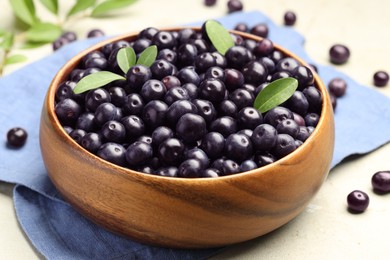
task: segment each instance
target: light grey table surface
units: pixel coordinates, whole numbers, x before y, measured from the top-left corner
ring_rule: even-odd
[[[234,246],[213,258],[217,259],[388,259],[389,250],[390,216],[390,195],[380,196],[372,192],[370,180],[375,171],[390,169],[390,145],[385,145],[371,153],[348,161],[338,166],[332,171],[319,192],[314,198],[303,213],[284,227],[266,236]],[[386,0],[340,0],[336,1],[324,0],[298,0],[294,1],[280,0],[267,1],[253,0],[242,0],[245,11],[258,10],[266,14],[277,24],[282,25],[284,11],[293,10],[298,18],[294,28],[306,38],[305,48],[310,57],[320,64],[330,65],[328,59],[328,51],[331,45],[338,43],[345,43],[351,49],[351,57],[348,63],[337,68],[362,84],[373,89],[372,76],[378,69],[390,72],[390,2]],[[215,7],[204,7],[203,0],[191,1],[173,0],[169,1],[141,0],[134,5],[124,9],[111,19],[80,19],[68,24],[67,29],[74,31],[82,38],[89,29],[97,27],[111,34],[119,34],[144,28],[148,26],[163,27],[218,17],[227,14],[226,1],[218,0]],[[37,259],[41,258],[25,236],[16,219],[12,198],[12,185],[0,182],[0,259]],[[346,195],[355,188],[366,191],[372,200],[368,209],[364,214],[352,215],[346,209]],[[36,49],[21,51],[30,58],[27,63],[7,67],[4,74],[8,74],[26,64],[51,53],[51,46],[47,46]],[[0,3],[0,28],[12,28],[13,21],[9,1],[3,0]],[[389,86],[377,90],[390,97],[390,84]],[[63,10],[73,1],[60,1]],[[38,6],[38,12],[45,14],[44,9]]]

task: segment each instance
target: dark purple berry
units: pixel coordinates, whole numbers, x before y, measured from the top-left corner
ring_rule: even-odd
[[[244,77],[245,81],[245,83],[252,84],[257,86],[266,81],[268,75],[268,71],[265,65],[264,65],[260,62],[256,61],[252,61],[248,63],[242,68],[242,73]]]
[[[200,81],[200,77],[193,67],[192,66],[188,66],[183,68],[178,71],[177,75],[176,75],[181,84],[191,83],[196,85],[196,86],[198,85]]]
[[[179,87],[181,86],[181,82],[180,81],[176,76],[170,75],[165,77],[162,80],[162,81],[166,87],[167,89],[168,90],[169,90],[175,87]]]
[[[177,57],[177,53],[174,51],[170,49],[163,49],[159,51],[157,56],[156,59],[162,59],[166,60],[171,63],[176,63]]]
[[[328,87],[330,94],[331,92],[334,96],[339,97],[343,96],[345,94],[347,87],[347,83],[344,79],[340,78],[336,77],[338,78],[334,78],[328,83]]]
[[[253,106],[254,100],[254,96],[252,93],[245,89],[241,88],[239,88],[229,94],[229,96],[230,100],[234,102],[237,107],[238,110],[240,110],[245,107],[252,106]]]
[[[240,172],[244,172],[256,169],[257,168],[258,168],[257,164],[252,160],[247,160],[243,161],[240,165]]]
[[[290,57],[287,57],[280,60],[276,63],[276,70],[280,72],[281,71],[285,71],[290,73],[294,73],[294,70],[299,66],[300,66],[299,62],[295,59]]]
[[[313,86],[308,86],[310,87],[305,88],[302,92],[305,96],[307,100],[309,103],[309,111],[317,112],[321,111],[322,101],[322,96],[320,92],[317,88]]]
[[[155,79],[150,79],[144,83],[139,93],[144,101],[148,102],[152,100],[159,100],[163,99],[167,91],[165,86],[162,82],[162,81]]]
[[[249,50],[242,46],[234,46],[230,48],[229,48],[225,55],[227,62],[229,66],[235,69],[240,70],[252,59],[252,55]]]
[[[143,164],[153,157],[153,150],[150,144],[143,142],[139,141],[135,141],[137,142],[132,143],[127,149],[125,154],[127,163],[131,166],[139,166]]]
[[[250,29],[250,33],[263,38],[267,38],[269,33],[269,29],[267,24],[263,23],[259,23],[255,25]]]
[[[139,34],[139,38],[143,38],[147,39],[152,40],[152,39],[157,32],[158,32],[160,31],[156,28],[152,27],[150,27],[143,29]]]
[[[94,112],[97,108],[99,106],[104,103],[109,102],[111,102],[111,98],[109,92],[106,90],[102,88],[99,88],[91,90],[86,94],[85,99],[85,106],[88,111]]]
[[[15,127],[8,130],[7,135],[7,145],[9,145],[11,147],[19,148],[23,146],[24,146],[28,136],[28,134],[26,130],[20,127]]]
[[[136,138],[142,136],[145,132],[145,126],[143,120],[139,117],[135,115],[124,116],[120,121],[121,123],[124,127],[125,128],[127,137],[132,138],[130,139]]]
[[[190,113],[188,113],[182,116],[181,116],[176,125],[176,133],[183,141],[187,143],[191,143],[202,139],[205,134],[207,133],[206,122],[203,117],[200,116],[196,114]]]
[[[207,155],[202,149],[198,148],[193,148],[191,149],[186,151],[185,154],[185,159],[196,159],[200,161],[203,169],[208,168],[210,161]]]
[[[171,63],[166,60],[162,59],[161,59],[154,61],[150,67],[150,69],[154,79],[156,79],[160,80],[167,76],[173,75],[174,71],[174,67]]]
[[[253,152],[252,142],[248,136],[241,134],[232,134],[227,137],[225,144],[225,156],[228,158],[238,162],[241,162],[247,159],[249,159]]]
[[[100,29],[94,29],[90,30],[87,34],[87,38],[100,37],[105,35],[105,33]]]
[[[386,193],[390,192],[390,171],[377,171],[372,177],[371,181],[374,191],[380,193]]]
[[[198,97],[203,99],[208,100],[214,104],[216,104],[222,101],[225,97],[226,88],[224,83],[220,80],[215,78],[207,78],[200,83],[199,88]]]
[[[156,45],[159,50],[168,48],[171,49],[176,45],[176,39],[172,33],[167,31],[159,31],[153,36],[152,41],[152,45]]]
[[[232,160],[228,159],[222,161],[221,170],[221,175],[225,176],[235,174],[240,172],[240,165],[236,162]]]
[[[187,90],[182,87],[178,86],[177,86],[168,90],[164,97],[164,102],[169,105],[170,105],[179,100],[189,100],[190,98],[189,94],[188,94]]]
[[[165,126],[159,126],[161,127],[157,127],[152,133],[151,138],[151,143],[152,143],[154,147],[159,147],[160,144],[166,140],[173,137],[174,136],[174,132],[169,128]]]
[[[150,129],[154,129],[159,126],[164,125],[166,118],[166,114],[168,109],[168,105],[162,101],[158,100],[153,100],[149,102],[145,105],[145,106],[142,113],[142,117],[141,117],[146,126]]]
[[[331,47],[329,50],[330,62],[334,64],[343,64],[347,62],[350,56],[350,50],[345,45],[341,44],[336,44],[332,46]]]
[[[249,28],[247,24],[243,22],[240,22],[236,24],[234,28],[234,30],[240,31],[243,32],[248,32],[249,30]]]
[[[126,135],[126,131],[124,126],[123,124],[119,122],[114,120],[110,120],[103,125],[101,129],[101,134],[104,139],[109,142],[114,142],[119,143],[123,141]]]
[[[155,173],[156,175],[168,177],[178,177],[178,168],[173,166],[168,166],[170,167],[163,167],[156,170]]]
[[[195,99],[192,103],[196,106],[197,110],[197,114],[204,118],[204,119],[208,125],[209,124],[216,118],[217,115],[217,112],[214,106],[210,101],[206,100],[199,99]]]
[[[123,112],[127,115],[140,115],[143,110],[144,106],[144,102],[142,98],[139,94],[135,93],[130,93],[132,94],[127,95],[125,99],[125,102],[122,107],[123,108]]]
[[[315,127],[318,123],[320,117],[319,114],[315,113],[309,113],[304,117],[306,125],[307,126],[311,126]]]
[[[169,106],[166,116],[167,122],[168,120],[169,125],[174,126],[175,126],[180,117],[187,113],[192,113],[196,114],[198,112],[198,108],[191,102],[187,100],[178,100]]]
[[[157,156],[158,154],[159,159],[168,164],[178,165],[177,164],[182,161],[181,160],[184,156],[185,147],[183,143],[179,140],[175,138],[168,138],[159,145],[157,152]]]
[[[300,128],[298,124],[296,123],[294,119],[287,119],[282,121],[277,125],[276,129],[279,134],[287,134],[293,137],[294,138],[296,138],[299,132]]]
[[[387,72],[383,71],[377,71],[373,76],[373,81],[375,86],[380,87],[386,86],[388,84],[389,80],[389,76]]]
[[[299,130],[298,133],[295,138],[303,142],[307,139],[310,135],[311,134],[306,126],[299,126]]]
[[[120,166],[124,166],[126,165],[126,161],[125,156],[126,150],[121,144],[110,142],[106,142],[108,143],[103,144],[98,150],[96,154],[103,159],[110,162]]]
[[[289,154],[294,151],[297,147],[294,138],[287,134],[278,134],[277,136],[276,143],[273,149],[273,153],[279,158],[281,158]]]
[[[245,80],[243,75],[239,70],[228,68],[229,69],[225,69],[225,84],[227,89],[231,91],[241,87],[243,86]]]
[[[72,99],[67,98],[67,99],[62,100],[55,105],[55,112],[60,122],[64,125],[73,126],[82,112],[82,107]]]
[[[95,112],[94,115],[94,123],[95,121],[96,125],[101,126],[107,122],[107,121],[114,120],[119,120],[120,118],[118,115],[118,108],[114,105],[111,103],[105,102],[107,103],[103,103],[97,107]]]
[[[253,50],[254,54],[261,57],[270,55],[274,50],[274,46],[272,41],[266,38],[263,39],[257,42]]]
[[[234,133],[237,132],[237,125],[236,121],[232,117],[226,116],[222,116],[213,121],[210,126],[210,131],[217,132],[221,133],[224,137],[228,137],[229,135]]]
[[[256,153],[254,157],[254,162],[259,166],[257,167],[261,167],[267,165],[268,165],[275,162],[276,160],[275,156],[268,152],[259,152],[261,153]]]
[[[228,12],[229,13],[235,12],[239,11],[242,11],[243,9],[243,5],[241,1],[239,0],[230,0],[227,2]]]
[[[240,129],[255,129],[258,125],[262,124],[263,120],[262,114],[256,109],[253,107],[243,107],[239,112],[236,119],[238,125]]]
[[[305,88],[306,86],[314,84],[314,77],[312,71],[308,67],[299,65],[291,72],[291,75],[298,80],[298,88],[301,89]]]
[[[272,125],[266,124],[261,124],[254,129],[252,134],[251,136],[251,140],[253,145],[256,150],[264,151],[268,151],[272,149],[275,146],[277,137],[277,133],[276,129]]]
[[[229,116],[235,118],[237,115],[238,111],[237,107],[234,102],[228,99],[226,99],[219,103],[219,104],[217,108],[219,116]]]
[[[295,24],[297,18],[295,13],[291,11],[287,11],[286,13],[285,11],[284,18],[284,24],[288,26],[291,26]]]
[[[81,129],[73,129],[75,130],[71,130],[73,131],[69,133],[69,136],[79,144],[80,144],[81,140],[86,133],[86,131]]]
[[[201,177],[201,175],[204,169],[201,162],[197,159],[188,159],[184,161],[183,161],[178,168],[178,175],[179,177],[190,178],[196,178]]]
[[[273,108],[267,112],[266,113],[264,117],[264,122],[270,124],[275,127],[281,122],[286,119],[292,119],[293,117],[293,113],[287,108],[280,106],[278,106]]]
[[[369,196],[364,192],[359,190],[355,190],[348,194],[347,199],[348,208],[350,212],[355,213],[360,213],[364,212],[367,208],[369,204]]]
[[[151,79],[152,75],[152,73],[150,70],[150,68],[143,65],[134,65],[136,66],[131,67],[127,73],[126,75],[127,81],[132,91],[139,91],[143,85],[147,80]]]
[[[96,153],[97,151],[103,143],[102,136],[94,132],[88,132],[90,133],[86,133],[82,138],[80,142],[80,145],[87,150],[92,153]]]
[[[217,132],[208,132],[203,138],[201,142],[200,147],[208,156],[209,157],[213,159],[221,157],[223,153],[225,145],[225,139],[222,134],[221,134]]]
[[[209,169],[206,169],[202,172],[201,177],[210,178],[220,177],[219,176],[220,172],[216,169],[212,168],[207,168]]]

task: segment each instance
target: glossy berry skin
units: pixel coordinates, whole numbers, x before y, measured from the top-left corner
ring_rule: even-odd
[[[216,65],[216,60],[214,56],[209,52],[205,52],[200,54],[195,58],[194,64],[197,72],[200,73],[206,72],[208,69]]]
[[[153,157],[153,150],[150,144],[141,141],[137,141],[133,143],[126,149],[126,152],[125,154],[127,163],[132,166],[139,166],[143,164]]]
[[[151,72],[154,79],[156,79],[160,80],[165,77],[171,75],[173,75],[175,68],[171,63],[164,59],[160,59],[155,61],[154,61],[150,67]]]
[[[287,58],[282,58],[281,60],[276,63],[276,70],[279,71],[285,71],[291,73],[293,73],[295,69],[299,66],[300,66],[298,61],[296,59],[289,57],[285,57]]]
[[[314,84],[314,77],[312,72],[309,68],[305,66],[299,65],[291,72],[292,76],[298,80],[298,88],[301,89],[305,88],[307,85],[311,85]]]
[[[263,38],[267,38],[269,33],[269,29],[267,24],[263,23],[259,23],[255,25],[250,29],[250,33]]]
[[[253,170],[259,167],[257,165],[253,160],[246,160],[241,163],[239,168],[240,172],[243,172]]]
[[[150,68],[143,65],[136,65],[132,67],[131,67],[127,73],[126,76],[127,82],[129,85],[132,91],[139,91],[143,85],[147,80],[151,79],[152,75],[152,73],[150,70]]]
[[[249,137],[245,135],[241,134],[231,134],[226,138],[225,147],[225,156],[230,159],[231,159],[237,162],[241,162],[247,159],[251,156],[253,152],[253,148],[252,143]]]
[[[221,133],[224,137],[228,137],[229,135],[234,133],[237,131],[238,127],[236,121],[232,117],[226,116],[222,116],[213,121],[210,125],[210,131],[217,132]]]
[[[184,155],[185,147],[183,143],[179,139],[175,138],[168,138],[160,144],[157,150],[157,154],[159,158],[159,159],[168,164],[176,165],[177,164],[181,161]]]
[[[95,125],[101,126],[107,122],[107,121],[119,119],[118,116],[118,108],[114,105],[111,103],[105,102],[107,103],[103,103],[97,107],[97,108],[94,114],[94,122],[97,124]]]
[[[378,193],[386,193],[390,192],[390,171],[378,171],[372,176],[371,181],[374,191]]]
[[[198,108],[191,102],[187,100],[180,100],[176,101],[171,105],[169,107],[166,114],[166,118],[170,126],[175,126],[178,121],[180,117],[187,113],[191,113],[195,114],[198,112]]]
[[[308,112],[309,106],[309,102],[306,97],[301,91],[297,90],[293,93],[293,95],[283,104],[292,111],[300,115],[304,115]]]
[[[108,143],[103,144],[98,150],[96,154],[103,159],[112,163],[116,164],[120,166],[125,166],[126,164],[125,154],[126,150],[123,146],[117,143],[110,142],[106,142]]]
[[[225,73],[223,68],[217,66],[213,66],[208,69],[205,74],[205,78],[214,78],[219,80],[223,82],[225,81]]]
[[[217,132],[208,132],[203,138],[201,142],[200,147],[207,155],[209,157],[213,159],[220,158],[223,154],[224,149],[225,145],[225,139],[223,135]]]
[[[224,99],[225,95],[226,89],[225,85],[221,80],[213,78],[209,78],[204,80],[200,83],[199,88],[198,97],[207,100],[211,101],[214,105],[220,102]]]
[[[27,131],[24,129],[20,127],[15,127],[8,130],[7,135],[7,145],[11,147],[18,148],[23,147],[26,142],[28,135]]]
[[[387,72],[383,71],[378,71],[374,73],[373,78],[374,85],[378,87],[383,87],[387,85],[389,81],[389,74]]]
[[[240,110],[245,107],[252,106],[255,98],[253,94],[247,90],[242,88],[239,88],[229,94],[229,99],[236,105],[238,110]]]
[[[144,107],[144,102],[142,98],[139,94],[135,93],[130,93],[132,94],[127,95],[125,99],[125,101],[122,107],[124,114],[129,115],[140,115]]]
[[[176,75],[179,80],[181,84],[192,83],[196,85],[199,85],[200,79],[200,77],[197,72],[196,72],[194,67],[190,66],[182,68],[178,71],[177,75]]]
[[[196,147],[191,149],[190,149],[185,152],[185,159],[196,159],[200,161],[203,169],[207,168],[209,166],[210,160],[207,155],[202,149]]]
[[[294,138],[287,134],[278,134],[277,136],[276,143],[273,149],[273,153],[274,153],[276,157],[281,158],[289,154],[294,151],[297,147]]]
[[[277,132],[281,134],[287,134],[293,137],[294,138],[296,138],[300,130],[299,125],[293,120],[295,119],[286,119],[279,123],[276,128]]]
[[[163,99],[167,91],[165,86],[162,82],[162,81],[154,79],[150,79],[144,83],[140,91],[140,94],[144,102],[148,102],[152,100],[159,99]]]
[[[146,104],[143,110],[142,115],[141,117],[146,126],[150,128],[150,129],[154,129],[159,126],[164,125],[168,108],[168,105],[162,101],[158,100],[152,100]]]
[[[82,110],[81,106],[72,99],[67,98],[59,102],[55,105],[55,112],[58,118],[63,125],[72,126],[73,126],[75,122],[76,122],[82,111]]]
[[[103,103],[110,102],[111,102],[111,98],[109,92],[106,90],[102,88],[96,88],[98,89],[94,89],[88,92],[85,97],[85,106],[88,111],[90,111],[94,112],[97,108],[97,107]]]
[[[91,38],[104,36],[106,34],[100,29],[92,29],[94,30],[90,30],[87,34],[87,38]]]
[[[108,90],[110,97],[111,101],[115,106],[120,107],[125,104],[127,95],[125,90],[121,87],[117,86],[112,86],[114,87],[110,87]]]
[[[220,172],[216,169],[212,168],[208,168],[206,169],[202,172],[201,177],[208,178],[212,178],[219,177]]]
[[[310,132],[306,126],[299,126],[299,130],[295,138],[298,140],[302,141],[303,142],[309,137],[311,133]]]
[[[82,138],[86,133],[87,132],[81,129],[75,129],[73,130],[69,133],[69,136],[79,144],[80,144]]]
[[[123,124],[119,122],[114,120],[110,120],[103,125],[101,129],[101,134],[104,138],[106,140],[110,142],[114,142],[119,143],[123,141],[126,135],[126,131],[124,126]]]
[[[251,53],[245,47],[241,46],[234,46],[230,48],[229,48],[225,55],[228,65],[228,66],[233,68],[239,70],[249,62],[252,58]]]
[[[276,161],[276,160],[275,156],[268,152],[259,152],[261,153],[256,153],[254,157],[254,162],[258,165],[256,166],[261,167],[272,163]]]
[[[293,117],[293,113],[287,108],[280,106],[278,106],[273,108],[266,113],[264,117],[264,122],[270,124],[275,127],[282,121],[286,119],[292,119]]]
[[[156,45],[159,50],[167,48],[171,49],[175,46],[176,42],[176,40],[172,33],[167,31],[159,31],[153,36],[152,41],[152,45]]]
[[[274,46],[272,41],[266,38],[263,39],[257,42],[253,50],[254,54],[258,56],[267,56],[271,54],[274,49]]]
[[[237,115],[238,111],[237,107],[233,101],[226,99],[219,103],[219,104],[217,108],[219,115],[224,116],[229,116],[235,118]]]
[[[316,113],[309,113],[304,117],[306,126],[311,126],[315,127],[318,123],[320,116]]]
[[[234,30],[240,31],[243,32],[248,32],[249,30],[249,28],[247,24],[243,22],[240,22],[236,24],[234,28]]]
[[[156,59],[162,59],[166,60],[171,63],[176,63],[177,57],[177,53],[174,51],[170,49],[163,49],[158,52]]]
[[[330,61],[331,63],[339,65],[343,64],[347,62],[350,56],[350,51],[348,47],[342,44],[335,44],[329,49],[329,53]]]
[[[266,81],[268,75],[268,71],[265,65],[264,66],[261,62],[255,61],[251,61],[244,66],[242,70],[243,75],[245,80],[245,83],[252,84],[257,86]]]
[[[213,104],[208,100],[198,99],[196,99],[191,102],[196,106],[197,110],[197,114],[201,116],[205,120],[207,124],[210,124],[216,117],[217,116],[217,112]]]
[[[94,132],[88,132],[90,133],[86,133],[82,138],[80,142],[80,145],[87,150],[92,153],[96,153],[97,151],[103,143],[103,139],[102,136]]]
[[[207,133],[206,122],[203,117],[199,115],[191,113],[188,113],[181,116],[176,125],[176,134],[184,141],[182,142],[191,143],[202,139],[205,134]]]
[[[154,147],[158,148],[159,145],[166,140],[173,137],[174,135],[174,133],[172,129],[165,126],[162,126],[158,127],[152,132],[151,137],[150,143],[152,143],[153,147]]]
[[[364,192],[359,190],[355,190],[348,194],[347,198],[348,210],[352,212],[353,213],[360,213],[364,212],[367,208],[369,204],[370,200],[368,195]]]
[[[56,91],[55,95],[55,99],[57,102],[67,98],[69,98],[74,99],[77,103],[77,101],[75,98],[76,94],[74,94],[73,90],[76,85],[76,82],[70,81],[66,81],[62,83],[61,83]]]
[[[176,86],[168,90],[164,97],[164,102],[169,105],[170,105],[179,100],[189,100],[190,98],[189,94],[188,94],[187,90],[182,87],[178,86]]]
[[[253,107],[245,107],[241,109],[237,115],[237,123],[240,129],[251,129],[251,130],[255,129],[258,125],[262,124],[263,120],[262,114],[256,109]]]
[[[179,177],[188,178],[196,178],[200,177],[204,169],[201,162],[197,159],[188,159],[184,161],[183,161],[178,168],[178,175]]]
[[[229,13],[231,13],[243,10],[243,5],[241,1],[239,0],[230,0],[227,2],[228,12]]]
[[[287,26],[291,26],[295,24],[297,19],[296,15],[295,13],[291,11],[287,11],[286,13],[285,11],[284,18],[284,24]]]
[[[165,77],[162,80],[162,81],[166,87],[167,89],[168,90],[169,90],[175,87],[179,87],[181,86],[181,82],[180,81],[176,76],[170,75]]]
[[[276,144],[277,134],[276,128],[271,125],[267,124],[261,124],[254,129],[252,134],[251,136],[251,140],[253,145],[256,150],[265,151],[271,150]]]
[[[155,173],[156,175],[168,177],[178,177],[178,168],[173,166],[168,166],[170,167],[162,167],[156,170]]]
[[[123,126],[124,126],[126,134],[127,137],[132,139],[135,138],[142,136],[145,132],[145,125],[142,119],[139,117],[135,115],[124,116],[120,121]]]
[[[305,88],[302,92],[305,96],[307,100],[309,103],[309,111],[316,112],[317,112],[321,111],[322,97],[322,96],[318,89],[313,86],[308,86],[310,87]]]
[[[236,162],[234,160],[226,159],[228,160],[223,160],[221,166],[221,175],[225,176],[235,174],[240,172],[240,165]]]
[[[328,88],[330,93],[331,93],[336,97],[341,97],[345,95],[347,88],[347,83],[344,79],[340,78],[333,78],[328,84]]]

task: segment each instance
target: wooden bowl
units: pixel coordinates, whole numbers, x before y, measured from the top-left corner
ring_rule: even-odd
[[[317,75],[315,75],[315,84],[319,89],[323,97],[321,117],[317,126],[309,138],[294,152],[272,164],[245,173],[215,178],[200,178],[192,179],[164,177],[141,173],[109,163],[90,153],[77,144],[64,130],[54,112],[55,100],[55,92],[60,83],[64,81],[86,53],[100,48],[109,42],[125,39],[130,41],[136,38],[138,34],[128,34],[100,43],[72,58],[58,73],[53,80],[47,94],[43,107],[40,125],[40,142],[44,162],[51,180],[62,195],[74,208],[87,218],[109,230],[144,243],[175,248],[203,248],[223,246],[248,240],[265,234],[278,228],[291,220],[304,210],[306,206],[319,189],[328,174],[334,146],[334,124],[333,113],[329,97],[325,87]],[[287,56],[291,56],[305,64],[300,58],[278,46],[274,46]],[[260,40],[260,38],[238,32],[234,32],[245,38]],[[181,28],[168,29],[175,32]]]

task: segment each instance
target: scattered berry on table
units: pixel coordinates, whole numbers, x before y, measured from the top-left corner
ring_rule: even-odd
[[[389,74],[387,72],[383,71],[378,71],[374,73],[373,78],[374,85],[378,87],[382,87],[387,85],[389,81]]]
[[[87,38],[100,37],[105,35],[105,33],[100,29],[93,29],[89,31],[86,36]]]
[[[371,181],[374,191],[380,193],[386,193],[390,192],[390,171],[377,171],[372,177]]]
[[[292,11],[286,11],[284,15],[284,24],[288,26],[291,26],[295,24],[296,22],[296,18],[297,20],[296,14]]]
[[[355,190],[348,194],[347,199],[348,210],[353,213],[361,213],[365,211],[369,205],[369,200],[370,202],[369,196],[364,192],[359,190]]]
[[[204,5],[207,6],[214,6],[217,2],[217,0],[204,0]]]
[[[334,64],[339,64],[337,65],[343,64],[347,62],[350,56],[350,51],[348,47],[342,44],[334,44],[329,50],[329,52],[330,62]]]
[[[328,84],[328,89],[330,93],[337,97],[341,97],[345,95],[347,88],[347,83],[344,79],[340,78],[336,77],[338,78],[333,78]]]
[[[20,127],[12,127],[7,133],[7,144],[11,147],[19,148],[23,146],[26,142],[28,135],[27,131],[24,129]]]
[[[243,9],[243,4],[241,0],[230,0],[227,2],[228,12],[229,13],[234,13],[232,12],[242,11]]]

